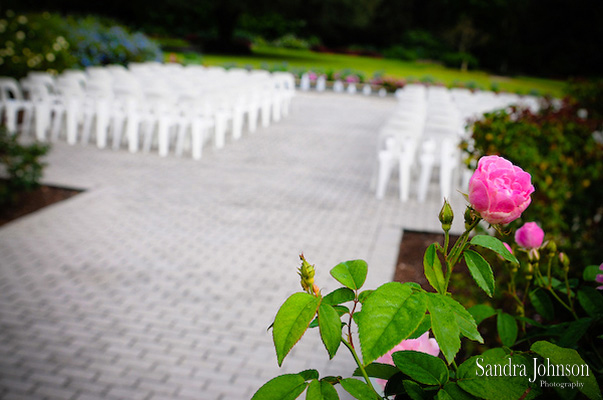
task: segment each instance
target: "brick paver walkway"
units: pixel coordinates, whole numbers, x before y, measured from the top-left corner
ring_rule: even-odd
[[[324,374],[350,375],[354,364],[344,350],[330,363],[315,331],[301,341],[278,369],[268,327],[283,299],[300,288],[296,272],[299,251],[319,267],[316,280],[325,293],[336,287],[327,271],[341,260],[363,258],[369,262],[369,287],[392,279],[402,227],[418,230],[438,230],[437,214],[441,205],[438,199],[422,205],[414,201],[399,203],[394,183],[383,201],[378,201],[368,187],[375,160],[377,130],[395,107],[395,100],[328,94],[298,94],[289,118],[228,145],[221,151],[206,150],[202,160],[128,153],[56,143],[49,157],[45,182],[86,189],[84,193],[0,228],[0,399],[247,399],[267,380],[279,374],[317,367]]]

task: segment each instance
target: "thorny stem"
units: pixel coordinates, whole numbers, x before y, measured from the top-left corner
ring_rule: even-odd
[[[344,339],[342,337],[342,341],[344,344],[350,351],[361,372],[361,373],[365,380],[367,384],[380,399],[381,397],[375,389],[372,384],[365,369],[356,352],[352,345]]]

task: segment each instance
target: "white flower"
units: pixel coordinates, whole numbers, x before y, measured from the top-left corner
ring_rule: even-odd
[[[21,24],[26,24],[28,21],[27,17],[23,15],[21,15],[17,18],[17,22]]]
[[[46,58],[49,62],[53,62],[55,59],[56,58],[54,54],[52,53],[48,53],[46,54]]]
[[[24,40],[26,36],[24,32],[22,31],[17,31],[15,35],[16,39],[20,41]]]

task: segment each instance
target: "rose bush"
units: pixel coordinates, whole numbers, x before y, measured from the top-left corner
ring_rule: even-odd
[[[292,348],[309,328],[317,328],[329,358],[333,358],[340,347],[347,347],[358,367],[353,375],[364,379],[323,376],[315,369],[279,376],[269,381],[256,392],[251,400],[294,400],[306,391],[306,400],[339,400],[335,385],[360,400],[393,399],[446,399],[527,400],[543,395],[548,399],[559,398],[554,387],[571,383],[576,390],[561,390],[558,395],[565,399],[574,397],[578,393],[592,400],[601,400],[601,394],[595,375],[563,377],[541,374],[533,381],[534,367],[545,362],[560,365],[587,365],[593,372],[603,370],[596,347],[579,347],[581,343],[592,343],[592,334],[599,335],[603,316],[603,296],[588,283],[583,289],[568,279],[569,259],[559,255],[551,241],[540,249],[529,249],[544,254],[525,260],[528,249],[516,249],[517,259],[498,238],[486,235],[469,236],[482,219],[506,222],[518,217],[528,204],[533,188],[527,174],[504,159],[486,157],[473,180],[474,190],[465,214],[465,231],[451,247],[448,232],[454,215],[446,201],[440,213],[445,245],[434,243],[427,248],[423,260],[425,276],[434,291],[428,291],[415,283],[389,282],[373,290],[362,290],[369,267],[363,260],[353,260],[340,263],[331,270],[331,276],[343,286],[323,296],[315,277],[315,268],[301,255],[302,265],[298,270],[303,291],[291,295],[279,309],[271,327],[279,367]],[[511,278],[506,290],[518,303],[515,312],[480,304],[467,309],[448,293],[451,273],[462,257],[477,286],[492,298],[496,288],[492,267],[480,253],[493,252],[503,259]],[[461,353],[461,339],[484,343],[477,325],[493,316],[502,347],[495,346],[478,355]],[[532,319],[531,305],[546,319],[554,318],[554,307],[549,295],[571,313],[572,320],[548,327]],[[525,374],[484,374],[483,365],[501,369],[507,365],[524,370]],[[373,387],[371,377],[387,381],[382,394]],[[596,281],[590,266],[587,275]]]

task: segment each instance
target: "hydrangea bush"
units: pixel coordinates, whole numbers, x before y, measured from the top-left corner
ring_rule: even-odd
[[[544,232],[536,225],[528,224],[517,232],[517,246],[512,247],[489,235],[471,235],[479,223],[485,221],[497,229],[521,216],[528,206],[534,189],[529,174],[501,157],[489,156],[480,159],[477,170],[472,178],[468,198],[470,203],[464,213],[465,231],[454,244],[450,243],[449,231],[454,217],[450,205],[445,201],[439,216],[444,234],[444,245],[434,243],[427,248],[423,260],[425,275],[432,289],[426,290],[416,283],[389,282],[373,290],[362,290],[369,268],[364,260],[353,260],[340,263],[331,270],[331,276],[343,286],[324,296],[315,280],[315,268],[301,255],[301,266],[298,271],[303,291],[291,295],[279,309],[271,326],[278,366],[308,329],[317,328],[329,357],[333,358],[342,346],[352,354],[357,367],[352,377],[322,376],[314,369],[279,376],[269,381],[256,392],[252,400],[294,400],[306,391],[306,399],[339,399],[335,384],[355,398],[363,400],[390,399],[478,399],[509,400],[542,398],[572,398],[577,395],[591,399],[602,399],[596,376],[600,376],[603,366],[594,340],[600,340],[603,298],[593,286],[599,279],[599,267],[585,269],[585,282],[581,285],[568,279],[569,260],[563,253],[558,254],[553,242],[542,243]],[[481,304],[467,309],[450,295],[451,274],[463,259],[475,284],[489,297],[496,291],[505,291],[515,296],[517,303],[512,312]],[[498,335],[502,344],[467,358],[460,355],[462,341],[484,342],[478,325],[495,316]],[[572,316],[569,321],[547,325],[530,318],[533,307],[547,320],[554,321],[553,302],[561,303]],[[509,284],[505,287],[496,284],[492,267],[483,255],[489,254],[505,265]],[[380,389],[372,377],[383,385]]]

